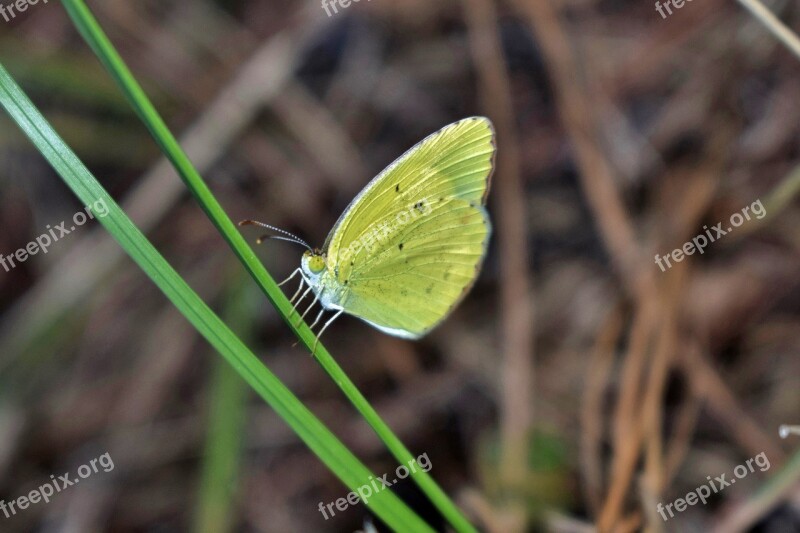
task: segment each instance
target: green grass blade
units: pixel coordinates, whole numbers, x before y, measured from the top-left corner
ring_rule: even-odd
[[[195,533],[230,533],[235,525],[235,509],[233,505],[238,489],[240,462],[247,412],[247,389],[245,384],[221,358],[213,361],[210,379],[206,441],[203,455],[202,470],[196,501],[193,529]],[[231,276],[223,317],[243,341],[248,342],[251,338],[254,324],[253,319],[256,308],[252,292],[248,292],[243,273],[237,268],[237,276]]]
[[[367,484],[372,474],[293,394],[242,342],[188,285],[159,253],[53,129],[0,63],[0,103],[81,201],[87,206],[103,200],[108,209],[108,215],[97,219],[129,255],[197,330],[233,367],[237,372],[287,423],[316,455],[352,490]],[[391,491],[385,490],[378,493],[367,503],[377,515],[394,529],[401,531],[433,531]]]
[[[237,496],[244,424],[246,412],[246,386],[231,368],[220,359],[216,359],[212,365],[209,401],[208,424],[202,471],[196,502],[193,531],[197,533],[228,533],[232,531],[235,524],[234,518],[236,509],[234,502]]]
[[[268,273],[233,223],[228,217],[186,155],[84,2],[80,0],[61,0],[81,34],[120,87],[165,154],[209,217],[287,324],[311,351],[315,343],[315,337],[304,321],[296,327],[288,318],[292,308],[288,300]],[[384,421],[331,356],[321,343],[316,346],[315,356],[326,371],[377,434],[400,464],[408,464],[414,457]],[[411,477],[455,529],[462,533],[474,533],[476,530],[447,495],[427,472],[420,471]]]

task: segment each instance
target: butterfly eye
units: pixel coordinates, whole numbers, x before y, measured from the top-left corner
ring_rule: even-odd
[[[314,255],[308,259],[308,266],[311,272],[316,274],[322,272],[325,267],[325,259],[320,255]]]

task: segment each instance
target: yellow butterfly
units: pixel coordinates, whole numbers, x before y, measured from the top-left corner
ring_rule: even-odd
[[[311,327],[315,327],[326,310],[334,313],[318,333],[317,340],[329,325],[344,312],[355,316],[384,332],[401,338],[418,339],[445,319],[474,283],[486,253],[491,227],[485,206],[495,155],[494,131],[491,123],[486,117],[471,117],[453,123],[430,135],[407,151],[370,182],[352,201],[330,232],[322,249],[312,249],[296,236],[259,222],[245,221],[239,224],[257,224],[279,231],[289,237],[271,237],[297,242],[307,247],[299,267],[281,285],[299,274],[300,284],[291,301],[297,307],[310,291],[315,297],[300,319],[319,301],[322,309]]]

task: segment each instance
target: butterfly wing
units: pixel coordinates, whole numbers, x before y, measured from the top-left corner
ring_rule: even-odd
[[[483,117],[472,117],[451,124],[429,136],[409,150],[369,183],[345,211],[328,237],[327,246],[328,273],[341,289],[339,305],[348,313],[363,319],[383,331],[400,337],[418,338],[441,322],[467,292],[476,278],[486,252],[491,227],[484,203],[488,191],[495,150],[491,121]]]

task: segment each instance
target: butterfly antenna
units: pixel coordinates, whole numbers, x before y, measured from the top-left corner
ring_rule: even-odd
[[[263,235],[258,237],[256,241],[257,244],[261,244],[267,240],[282,240],[288,242],[296,243],[301,245],[306,246],[305,243],[292,238],[280,236],[270,235]]]
[[[261,244],[264,240],[273,239],[282,240],[299,244],[305,247],[309,250],[313,250],[304,240],[289,232],[273,226],[257,221],[248,219],[248,220],[239,221],[238,226],[251,225],[260,226],[280,233],[284,236],[275,236],[265,235],[258,238],[256,243]]]

